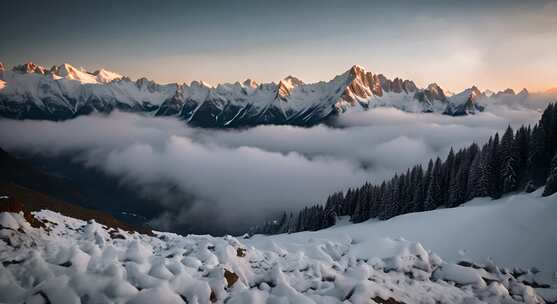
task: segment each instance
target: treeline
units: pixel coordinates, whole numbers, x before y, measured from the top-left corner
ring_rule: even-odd
[[[543,195],[547,196],[557,192],[557,104],[549,104],[538,123],[534,127],[524,126],[515,131],[509,126],[501,137],[497,133],[480,148],[476,143],[455,153],[452,148],[445,160],[440,159],[430,160],[427,166],[418,165],[378,185],[367,183],[360,187],[330,195],[324,204],[320,204],[305,208],[296,214],[284,212],[279,219],[272,220],[251,229],[250,234],[260,233],[267,234],[286,233],[321,229],[334,225],[338,216],[349,216],[352,222],[356,223],[375,218],[383,220],[406,213],[431,210],[441,207],[456,207],[476,197],[485,197],[500,198],[503,194],[518,191],[532,192],[545,184]]]

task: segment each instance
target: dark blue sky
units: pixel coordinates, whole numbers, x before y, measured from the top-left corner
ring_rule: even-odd
[[[435,81],[454,91],[474,84],[495,89],[527,87],[536,90],[557,84],[556,60],[553,52],[557,44],[557,4],[549,2],[467,1],[374,2],[370,1],[198,1],[18,1],[2,3],[0,60],[8,65],[31,61],[47,66],[66,62],[92,70],[103,67],[135,78],[145,76],[161,82],[188,82],[198,78],[212,83],[240,80],[248,77],[263,81],[276,81],[291,73],[307,81],[326,80],[357,63],[372,71],[413,79],[422,85]]]

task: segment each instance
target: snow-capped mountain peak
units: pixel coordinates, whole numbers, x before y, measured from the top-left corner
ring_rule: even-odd
[[[507,89],[503,91],[503,93],[508,94],[515,95],[515,91],[513,89],[509,88],[507,88]]]
[[[436,83],[433,83],[428,85],[428,86],[424,91],[425,93],[430,95],[428,96],[431,100],[437,100],[445,102],[447,100],[447,96],[442,88]]]
[[[467,102],[471,102],[475,101],[478,97],[483,96],[483,94],[476,86],[472,86],[471,88],[466,89],[460,93],[456,94],[455,95],[451,97],[451,102],[454,104],[463,104]]]
[[[476,98],[477,98],[477,97],[482,95],[482,93],[478,87],[474,85],[470,89],[471,97]]]
[[[470,88],[466,89],[460,93],[454,95],[449,98],[449,104],[446,110],[445,109],[445,114],[454,115],[465,115],[472,114],[483,111],[484,107],[478,103],[478,99],[484,98],[488,97],[480,91],[478,87],[474,85]]]
[[[137,112],[152,112],[156,115],[164,116],[173,115],[199,126],[215,127],[248,126],[262,124],[289,124],[306,126],[319,123],[328,117],[349,110],[364,110],[375,107],[393,107],[410,112],[435,112],[453,115],[465,115],[481,111],[483,107],[473,105],[482,94],[475,86],[448,99],[441,87],[434,83],[424,88],[418,88],[414,82],[397,77],[390,79],[383,75],[369,72],[358,64],[330,80],[307,84],[295,77],[288,76],[276,83],[258,83],[250,79],[243,82],[230,83],[213,86],[202,81],[194,81],[189,84],[172,84],[162,85],[143,77],[133,83],[129,78],[105,69],[89,72],[66,63],[48,70],[31,62],[0,74],[3,86],[0,92],[0,116],[16,118],[66,119],[94,112],[108,112],[115,109]]]
[[[489,97],[494,95],[496,93],[492,91],[493,90],[487,89],[482,92],[485,96]]]
[[[91,73],[96,76],[98,82],[104,83],[108,83],[115,80],[123,78],[123,76],[119,74],[109,71],[105,69],[101,69]]]
[[[350,68],[349,72],[353,74],[353,75],[357,75],[359,74],[361,75],[366,74],[366,70],[363,66],[356,64],[355,64]]]
[[[298,78],[291,75],[288,76],[281,80],[292,87],[303,85],[305,84],[303,81]]]
[[[529,94],[529,91],[525,88],[524,88],[515,95],[526,96],[530,95]]]
[[[51,68],[51,73],[55,76],[71,80],[75,80],[84,83],[97,83],[97,78],[93,75],[76,68],[68,63],[65,63],[61,65],[56,67]]]
[[[280,80],[277,86],[277,98],[286,101],[286,97],[290,95],[290,91],[294,86],[290,83],[284,80]]]
[[[245,82],[241,83],[246,87],[255,88],[259,85],[258,84],[256,81],[249,78],[243,81]]]
[[[287,77],[279,81],[277,85],[277,94],[276,98],[286,101],[286,97],[290,95],[292,90],[296,87],[304,85],[304,82],[297,78],[292,76],[287,76]]]

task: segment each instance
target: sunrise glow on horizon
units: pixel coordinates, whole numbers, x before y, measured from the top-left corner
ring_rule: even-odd
[[[356,64],[373,73],[413,80],[420,88],[435,82],[447,90],[457,92],[474,85],[495,91],[511,88],[518,91],[524,88],[534,92],[557,87],[557,58],[554,54],[557,44],[557,2],[533,1],[526,3],[510,1],[496,1],[488,4],[478,1],[464,3],[449,1],[441,4],[430,2],[395,2],[390,4],[364,1],[337,2],[333,1],[287,1],[279,3],[248,1],[229,3],[219,1],[207,4],[184,1],[157,3],[146,1],[128,3],[103,1],[92,3],[62,2],[54,8],[42,3],[28,3],[22,2],[6,3],[3,40],[11,42],[0,44],[0,61],[9,67],[29,61],[48,67],[66,62],[91,71],[103,68],[137,79],[144,76],[160,83],[188,83],[194,80],[202,80],[211,84],[242,81],[248,78],[261,82],[277,82],[290,74],[308,83],[329,80]],[[16,27],[10,26],[23,8],[28,14],[26,22]]]

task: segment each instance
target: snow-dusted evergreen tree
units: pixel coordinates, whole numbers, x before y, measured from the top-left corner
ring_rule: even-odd
[[[395,191],[395,186],[393,181],[395,177],[388,182],[386,184],[385,190],[381,204],[381,208],[379,212],[379,218],[382,219],[388,219],[393,216],[391,214],[392,207],[391,205],[394,199]]]
[[[416,211],[421,211],[425,210],[425,202],[428,196],[428,192],[432,177],[434,164],[432,159],[430,159],[422,180],[419,187],[420,193],[416,193],[416,197],[414,200],[416,208]]]
[[[491,144],[489,152],[488,161],[488,181],[489,195],[493,198],[500,198],[502,194],[501,172],[500,147],[499,135],[500,134],[496,133]]]
[[[518,129],[515,135],[512,148],[512,154],[515,159],[515,165],[518,185],[517,186],[518,189],[523,189],[527,182],[528,176],[527,169],[529,154],[530,133],[531,133],[530,127],[526,127],[522,126],[522,127]]]
[[[468,196],[468,186],[470,169],[473,159],[476,155],[478,150],[478,146],[474,143],[470,147],[459,152],[457,155],[455,163],[456,172],[454,176],[451,180],[450,186],[448,191],[449,193],[449,197],[447,203],[447,207],[454,207],[459,205],[466,201]]]
[[[502,193],[506,193],[514,191],[517,189],[518,185],[517,166],[516,168],[517,163],[516,156],[513,151],[514,133],[511,127],[509,125],[501,139],[501,143],[499,151],[499,157],[501,161],[501,165]]]
[[[545,138],[545,144],[546,150],[548,157],[552,157],[557,149],[557,104],[549,104],[543,113],[540,120],[540,124],[544,130]]]
[[[442,200],[443,198],[441,186],[442,178],[442,166],[440,158],[437,158],[432,172],[430,183],[428,188],[427,195],[426,199],[424,203],[424,210],[432,210],[442,205],[443,201]]]
[[[471,198],[478,197],[482,197],[489,196],[490,192],[490,176],[491,174],[490,163],[491,147],[492,149],[493,140],[490,138],[489,142],[484,146],[479,154],[478,164],[477,165],[476,172],[474,172],[472,176],[473,180],[473,185],[471,189]]]
[[[532,133],[530,141],[530,152],[527,169],[529,174],[529,188],[527,191],[532,191],[544,184],[547,178],[548,172],[548,165],[550,160],[547,154],[546,145],[546,136],[544,128],[537,124],[532,130]]]
[[[557,192],[557,153],[555,153],[551,163],[551,167],[549,175],[546,182],[545,188],[543,194],[543,196],[548,196]]]
[[[449,189],[451,181],[456,173],[455,165],[457,161],[452,147],[451,148],[448,155],[442,167],[442,175],[440,183],[441,193],[441,205],[447,205],[448,200],[449,196]]]
[[[459,205],[466,195],[465,191],[462,187],[462,182],[464,173],[469,169],[460,167],[457,171],[456,175],[451,181],[449,186],[447,204],[448,207],[454,207]]]
[[[471,165],[469,171],[469,177],[467,185],[467,196],[466,200],[469,200],[475,197],[476,197],[477,189],[481,174],[481,170],[480,165],[482,154],[481,149],[479,152],[475,154],[472,160]]]
[[[291,233],[296,231],[296,218],[293,214],[292,211],[289,216],[289,217],[286,229],[285,233]]]
[[[423,178],[423,170],[420,164],[412,168],[409,178],[407,180],[408,186],[406,190],[406,195],[405,202],[402,207],[402,212],[407,213],[417,211],[416,200],[417,195],[421,192],[421,182]]]

